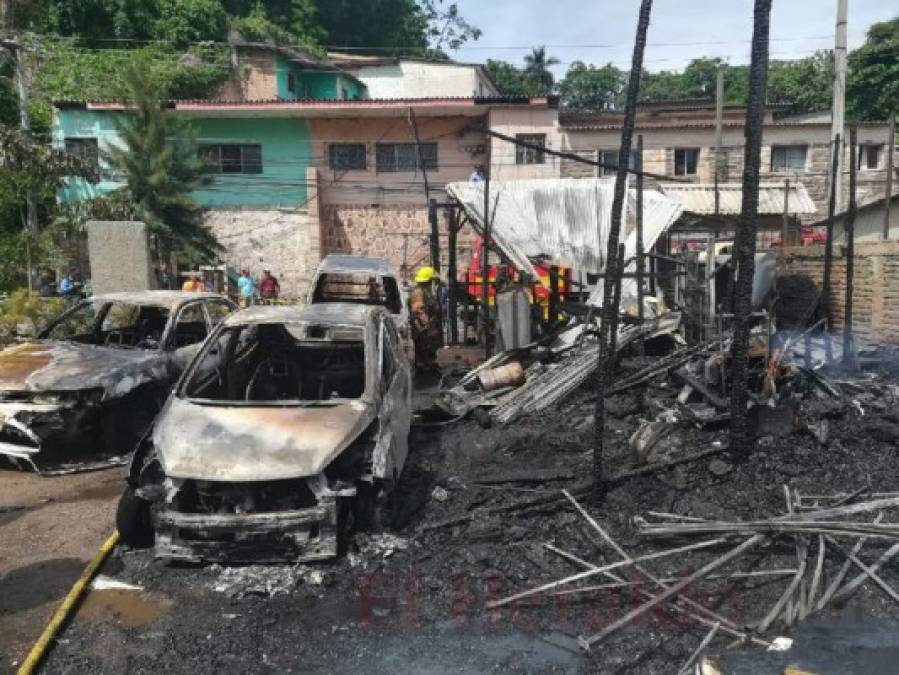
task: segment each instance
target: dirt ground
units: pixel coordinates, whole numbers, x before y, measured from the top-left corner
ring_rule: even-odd
[[[98,548],[114,529],[113,517],[115,505],[123,485],[123,469],[46,478],[30,473],[3,468],[0,472],[0,672],[8,672],[24,655],[41,632],[60,602]]]
[[[560,502],[502,511],[517,500],[548,496],[589,479],[592,457],[591,396],[583,390],[557,408],[501,429],[483,430],[470,420],[442,428],[416,430],[387,533],[357,536],[346,556],[333,563],[311,566],[173,566],[154,561],[149,551],[116,550],[102,574],[138,588],[94,590],[44,665],[47,673],[191,672],[432,673],[673,673],[688,657],[708,630],[665,610],[650,612],[586,655],[577,650],[576,636],[594,634],[644,601],[638,587],[526,600],[491,611],[485,602],[582,570],[544,547],[548,543],[598,565],[619,559],[570,505]],[[648,541],[635,530],[634,518],[655,510],[702,518],[745,519],[783,514],[785,485],[804,494],[850,492],[867,484],[872,491],[897,492],[896,456],[899,406],[895,374],[882,373],[846,383],[847,399],[838,407],[811,398],[826,414],[830,431],[823,442],[803,429],[768,434],[761,428],[752,456],[741,462],[726,453],[616,484],[599,504],[581,501],[618,543],[634,556],[685,543]],[[785,657],[747,648],[731,654],[734,672],[782,673],[787,663],[814,666],[822,673],[879,672],[899,656],[899,611],[877,587],[866,583],[845,606],[818,612],[795,630],[776,625],[768,635],[796,636],[797,648]],[[9,529],[19,521],[58,506],[71,523],[41,536],[48,559],[71,557],[71,579],[111,528],[112,500],[57,501],[26,512],[1,528],[4,543],[12,537],[24,555],[3,558],[4,569],[26,569],[34,556]],[[704,582],[690,596],[742,626],[759,620],[782,594],[789,576]],[[628,393],[611,399],[605,447],[609,475],[635,466],[627,440],[642,420],[671,405],[680,387],[663,385],[652,390],[648,409],[639,412]],[[791,568],[797,563],[792,541],[776,541],[736,560],[729,572]],[[682,426],[664,442],[668,457],[726,445],[726,431]],[[678,577],[734,546],[731,542],[713,550],[660,559],[646,565],[657,575]],[[80,477],[80,488],[114,496],[112,473]],[[899,566],[892,562],[881,570],[886,582],[899,585]],[[885,547],[875,541],[859,555],[871,562]],[[38,503],[45,492],[31,487],[18,502]],[[843,560],[828,557],[824,572],[828,579]],[[711,651],[726,652],[726,636],[713,642]],[[25,633],[21,609],[13,630]]]

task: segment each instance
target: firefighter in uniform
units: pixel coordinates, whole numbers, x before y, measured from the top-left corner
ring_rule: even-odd
[[[425,266],[418,269],[415,276],[416,285],[409,295],[409,306],[412,334],[415,350],[416,368],[423,370],[436,369],[436,352],[442,344],[442,320],[440,306],[434,286],[435,272],[431,266]]]

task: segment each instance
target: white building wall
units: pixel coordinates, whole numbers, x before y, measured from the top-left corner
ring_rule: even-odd
[[[492,108],[489,117],[490,130],[514,137],[519,134],[544,134],[546,147],[555,150],[563,149],[562,138],[558,124],[558,109],[533,109],[524,107]],[[539,178],[557,178],[561,175],[559,157],[545,154],[543,163],[535,164],[518,164],[515,145],[504,140],[492,137],[490,145],[490,157],[491,177],[496,180],[509,180]]]
[[[493,96],[497,94],[491,83],[479,73],[478,67],[472,65],[445,63],[431,63],[412,61],[402,61],[396,64],[370,65],[347,68],[367,86],[369,99],[386,98],[468,97],[477,96]]]

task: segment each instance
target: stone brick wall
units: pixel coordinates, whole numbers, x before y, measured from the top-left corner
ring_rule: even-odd
[[[254,276],[260,276],[264,267],[268,267],[279,280],[283,298],[304,298],[320,256],[320,234],[316,209],[285,209],[258,207],[222,207],[210,209],[206,213],[206,223],[224,247],[223,260],[238,270],[244,266],[249,267]]]
[[[322,255],[341,253],[387,257],[392,267],[409,279],[419,265],[428,264],[430,227],[427,218],[427,210],[424,206],[404,205],[341,205],[329,204],[322,207]],[[474,235],[470,227],[466,227],[459,233],[457,246],[458,266],[460,272],[468,266],[473,249]],[[441,265],[444,277],[448,266],[447,223],[441,209],[438,220],[441,245]]]
[[[899,344],[899,242],[857,243],[854,265],[853,325],[859,343],[880,343]],[[778,253],[778,275],[799,275],[811,278],[820,289],[823,275],[823,246],[785,248]],[[835,329],[841,329],[844,321],[846,256],[843,247],[835,245],[832,270],[832,315]]]

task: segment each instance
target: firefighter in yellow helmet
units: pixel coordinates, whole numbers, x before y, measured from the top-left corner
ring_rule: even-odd
[[[415,277],[416,284],[409,297],[409,306],[412,335],[415,348],[416,368],[423,370],[436,369],[436,352],[442,344],[442,320],[440,307],[435,286],[436,273],[431,266],[423,266],[417,270]]]

